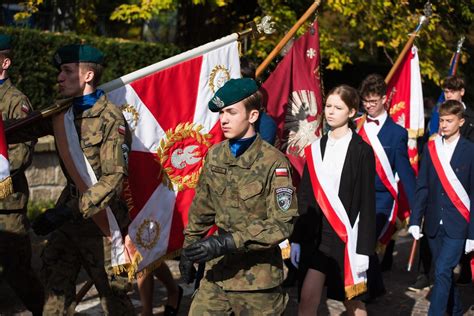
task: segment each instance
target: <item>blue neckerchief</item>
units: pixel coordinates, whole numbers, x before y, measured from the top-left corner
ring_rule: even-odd
[[[253,136],[248,138],[239,139],[235,140],[229,140],[230,148],[231,152],[234,157],[238,157],[246,151],[254,141],[256,139],[257,133]]]
[[[7,78],[3,79],[0,79],[0,86],[2,84],[7,80],[9,79]]]
[[[102,90],[98,89],[97,90],[90,94],[78,97],[73,98],[73,106],[76,110],[83,111],[91,108],[97,101],[101,96],[105,94],[106,93]]]

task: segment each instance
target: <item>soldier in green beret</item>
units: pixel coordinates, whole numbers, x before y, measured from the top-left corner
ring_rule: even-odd
[[[207,262],[203,279],[191,305],[190,315],[281,315],[284,311],[288,298],[281,288],[283,277],[283,262],[278,244],[290,235],[297,212],[295,190],[292,184],[289,162],[281,152],[262,140],[255,130],[254,124],[258,119],[261,107],[261,95],[254,80],[249,78],[230,79],[224,86],[217,91],[209,103],[209,109],[214,112],[219,112],[220,124],[226,140],[212,147],[206,156],[194,199],[189,213],[180,265],[181,276],[188,283],[193,280],[196,272],[193,264]],[[209,237],[205,237],[214,224],[218,231]]]
[[[55,206],[39,216],[33,224],[34,231],[40,235],[50,235],[42,254],[42,274],[45,280],[46,298],[44,309],[44,315],[54,315],[73,314],[76,305],[75,298],[76,280],[81,267],[85,269],[98,291],[103,309],[106,315],[135,315],[134,308],[126,293],[130,285],[126,276],[114,274],[111,264],[110,220],[107,215],[111,213],[119,228],[125,231],[129,222],[127,205],[121,198],[122,184],[127,174],[127,156],[131,141],[131,135],[122,112],[118,107],[107,100],[104,91],[97,89],[103,70],[104,55],[97,49],[88,45],[69,45],[58,49],[53,59],[54,64],[60,70],[57,78],[60,94],[72,105],[61,113],[6,136],[9,143],[46,135],[54,135],[57,150],[63,171],[67,179],[67,184]]]
[[[8,156],[10,164],[10,173],[12,178],[14,193],[0,201],[0,278],[5,279],[27,308],[35,315],[41,315],[44,302],[44,295],[42,286],[31,267],[31,245],[28,233],[29,226],[26,212],[29,193],[28,183],[24,172],[30,165],[32,160],[33,146],[36,140],[8,146]],[[30,102],[26,96],[14,86],[8,76],[8,72],[12,64],[12,39],[9,35],[0,34],[0,109],[3,120],[25,118],[32,109]]]

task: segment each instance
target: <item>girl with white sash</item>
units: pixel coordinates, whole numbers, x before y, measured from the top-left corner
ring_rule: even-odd
[[[367,315],[366,309],[362,299],[367,290],[366,272],[368,268],[368,256],[373,254],[375,249],[375,192],[374,188],[375,164],[373,150],[351,128],[353,124],[352,119],[358,110],[359,98],[356,90],[346,85],[341,85],[330,91],[327,98],[324,113],[330,132],[306,148],[307,163],[304,170],[298,198],[300,216],[296,224],[292,238],[291,257],[293,264],[303,271],[307,269],[302,285],[299,309],[299,315],[314,315],[317,311],[325,283],[328,289],[327,297],[344,302],[348,315]]]

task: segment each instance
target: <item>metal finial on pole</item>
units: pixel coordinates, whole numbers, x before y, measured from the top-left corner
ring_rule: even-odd
[[[459,40],[457,44],[457,48],[456,52],[459,53],[460,53],[465,39],[465,36],[462,36]]]
[[[257,24],[257,30],[259,33],[263,33],[262,32],[268,35],[271,34],[273,34],[276,30],[274,27],[276,23],[277,22],[270,22],[272,18],[271,16],[264,16],[262,19],[260,24]]]
[[[408,40],[391,69],[387,76],[386,75],[385,82],[387,83],[390,81],[398,67],[409,50],[412,46],[417,35],[421,29],[423,25],[427,23],[432,14],[432,10],[431,3],[428,1],[424,6],[423,13],[424,11],[424,15],[420,16],[418,24],[414,32],[410,34],[410,36]]]

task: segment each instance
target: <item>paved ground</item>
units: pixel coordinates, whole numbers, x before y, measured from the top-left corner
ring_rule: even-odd
[[[391,272],[384,273],[384,278],[387,289],[387,294],[368,306],[369,315],[412,315],[417,316],[426,315],[429,304],[428,295],[430,290],[425,290],[418,293],[407,291],[406,287],[417,277],[414,272],[405,272],[409,249],[411,245],[411,238],[402,237],[397,242],[394,259],[394,266]],[[23,316],[30,315],[12,293],[8,286],[0,281],[0,316],[19,315]],[[83,301],[77,308],[78,315],[103,315],[96,292],[94,287],[87,294]],[[460,288],[465,309],[465,315],[474,316],[474,284]],[[166,298],[166,292],[161,284],[156,280],[155,285],[155,301],[154,315],[162,315]],[[326,300],[324,305],[320,309],[319,315],[343,315],[344,308],[341,303],[331,300]],[[192,287],[179,282],[184,289],[184,296],[179,315],[187,315],[193,291]],[[296,297],[296,289],[292,287],[288,288],[290,299],[285,315],[296,315],[297,302]],[[42,245],[41,241],[34,241],[34,267],[38,268],[40,263],[37,256]],[[140,302],[135,284],[134,289],[130,294],[138,315],[140,310]],[[175,277],[179,281],[179,273],[176,261],[167,261]],[[86,280],[85,274],[81,273],[78,282],[78,290]]]

